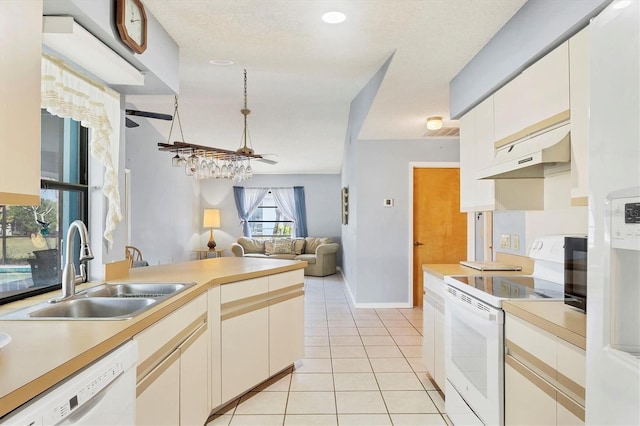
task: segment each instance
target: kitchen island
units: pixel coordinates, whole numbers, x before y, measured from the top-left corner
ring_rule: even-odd
[[[303,270],[307,262],[271,259],[267,260],[246,258],[218,258],[198,261],[131,269],[128,278],[109,282],[194,282],[196,285],[131,319],[119,320],[0,321],[0,331],[10,334],[12,341],[0,351],[0,418],[42,392],[53,386],[144,331],[190,302],[211,290],[219,289],[227,284],[244,282],[253,283],[274,276],[286,276],[294,279],[300,300],[303,293],[299,286],[303,283]],[[0,306],[0,315],[59,295],[59,291]],[[219,332],[219,324],[212,324],[210,320],[208,325],[212,333]],[[79,290],[103,283],[92,282],[79,286]],[[211,342],[211,350],[219,350],[215,342]],[[220,311],[220,305],[207,308]],[[208,408],[215,408],[217,401],[213,401]]]

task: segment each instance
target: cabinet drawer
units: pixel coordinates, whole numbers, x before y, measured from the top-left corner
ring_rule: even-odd
[[[549,367],[554,370],[556,369],[556,337],[544,331],[539,329],[520,319],[508,314],[508,318],[505,322],[505,339],[513,343],[523,350],[544,363]]]
[[[292,271],[269,276],[268,281],[268,289],[270,292],[276,290],[299,284],[304,282],[304,269]]]
[[[259,278],[252,279],[221,285],[221,303],[227,303],[250,297],[268,293],[269,287],[269,277],[261,277]]]

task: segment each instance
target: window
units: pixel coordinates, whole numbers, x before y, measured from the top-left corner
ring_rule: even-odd
[[[282,211],[276,205],[272,192],[270,190],[251,216],[248,221],[251,231],[251,236],[256,238],[263,237],[267,238],[282,237],[290,237],[295,236],[294,222],[286,218]]]
[[[88,213],[87,161],[88,155],[88,130],[72,119],[54,116],[43,110],[41,122],[41,204],[37,206],[0,206],[0,304],[60,288],[63,259],[61,240],[65,235],[69,224],[74,220],[79,219],[87,223]],[[74,241],[74,247],[79,247],[79,241]],[[76,264],[78,253],[74,253]]]

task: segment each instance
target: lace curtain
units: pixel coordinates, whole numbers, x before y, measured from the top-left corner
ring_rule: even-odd
[[[108,201],[105,229],[103,235],[111,250],[113,243],[112,232],[122,219],[118,181],[119,135],[120,123],[120,97],[119,93],[92,81],[69,68],[62,61],[46,55],[42,55],[41,90],[41,106],[50,113],[65,118],[71,118],[80,122],[83,126],[93,129],[90,133],[90,153],[95,158],[105,167],[103,187],[103,192]]]
[[[297,235],[297,225],[295,204],[294,197],[294,192],[293,188],[271,188],[271,192],[275,203],[279,210],[281,210],[284,216],[288,219],[294,222],[294,226],[296,230],[292,235]]]

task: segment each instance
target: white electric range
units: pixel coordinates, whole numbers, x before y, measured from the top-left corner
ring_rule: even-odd
[[[490,275],[445,277],[445,329],[446,413],[455,425],[504,425],[504,313],[501,306],[504,301],[520,299],[539,300],[564,299],[564,236],[549,236],[535,239],[528,254],[534,261],[534,272],[530,275]]]

